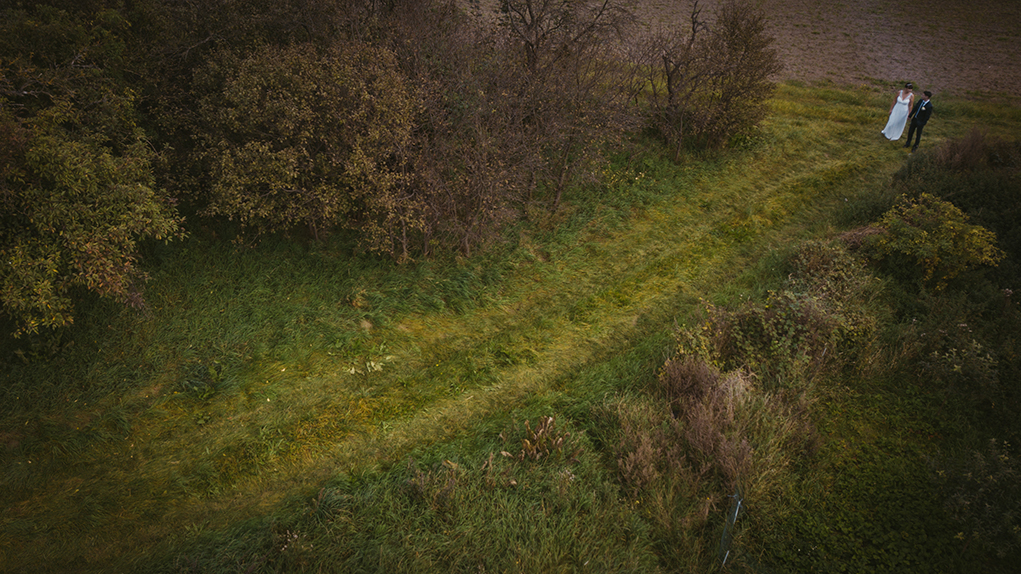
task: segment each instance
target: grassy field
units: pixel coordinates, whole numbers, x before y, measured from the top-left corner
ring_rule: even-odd
[[[280,237],[253,247],[236,245],[220,229],[196,228],[186,241],[146,249],[148,309],[142,314],[91,299],[66,334],[5,342],[0,406],[0,570],[11,572],[699,571],[720,568],[719,548],[734,487],[743,489],[746,511],[731,534],[734,571],[963,571],[975,563],[975,549],[956,541],[921,461],[986,436],[946,436],[967,426],[944,421],[927,397],[905,392],[881,367],[888,359],[875,344],[854,359],[861,368],[797,374],[798,392],[768,386],[769,377],[726,383],[749,398],[732,407],[756,454],[740,477],[687,454],[689,480],[663,478],[669,465],[629,472],[621,461],[675,432],[628,434],[643,424],[668,429],[659,371],[678,349],[678,329],[696,332],[708,309],[767,303],[792,275],[786,262],[804,241],[823,240],[880,216],[889,202],[891,176],[906,163],[906,150],[879,137],[890,99],[886,86],[781,85],[771,101],[771,115],[755,134],[724,154],[672,164],[653,143],[638,142],[608,165],[606,187],[576,190],[558,214],[537,213],[481,257],[395,266],[355,252],[341,235],[314,246]],[[995,134],[1010,134],[1021,126],[1019,108],[945,95],[925,135],[922,151],[979,125]]]

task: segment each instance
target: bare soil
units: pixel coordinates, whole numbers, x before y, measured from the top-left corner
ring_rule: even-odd
[[[888,85],[892,88],[909,81],[914,83],[915,91],[950,92],[959,95],[978,92],[1021,95],[1021,0],[747,0],[759,5],[766,16],[768,28],[785,68],[778,79],[812,82],[827,80],[843,85]],[[686,28],[694,0],[638,0],[640,19],[652,28],[679,23]],[[703,17],[709,16],[723,0],[702,0]]]

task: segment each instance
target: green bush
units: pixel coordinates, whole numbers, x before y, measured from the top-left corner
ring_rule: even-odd
[[[934,469],[945,497],[945,507],[961,528],[956,538],[964,545],[975,545],[1000,559],[1018,556],[1021,551],[1021,464],[1007,441],[989,440],[986,450],[974,450],[970,456],[950,460]]]
[[[995,266],[1005,255],[996,246],[996,234],[980,226],[969,224],[967,215],[952,204],[923,192],[916,199],[904,195],[900,202],[884,215],[877,226],[883,231],[870,239],[873,254],[896,269],[913,268],[920,272],[920,282],[926,286],[934,286],[936,290],[944,289],[948,282],[967,270],[982,266]]]
[[[1008,255],[997,274],[1003,278],[1016,277],[1021,261],[1021,202],[1016,201],[1021,189],[1021,142],[991,138],[977,128],[964,136],[944,141],[931,153],[912,157],[895,176],[895,188],[912,197],[927,193],[952,203],[967,215],[973,224],[985,227],[996,234],[999,246]]]
[[[127,25],[116,13],[102,13],[93,21],[40,5],[34,12],[5,10],[0,19],[0,201],[0,306],[15,323],[17,334],[67,325],[73,321],[76,291],[85,290],[139,307],[144,305],[140,286],[145,276],[138,266],[138,243],[150,239],[163,240],[180,235],[180,220],[173,205],[156,186],[151,165],[155,156],[143,130],[139,127],[133,92],[118,81],[120,55],[127,48],[118,35]]]
[[[423,207],[408,196],[402,151],[408,145],[417,108],[414,91],[398,71],[394,55],[385,49],[349,42],[324,51],[307,44],[283,48],[265,47],[243,57],[231,51],[222,52],[201,70],[197,83],[205,96],[200,99],[201,118],[207,127],[199,136],[203,143],[201,155],[208,165],[211,182],[210,213],[235,218],[259,234],[304,224],[316,235],[338,225],[361,227],[368,247],[391,254],[395,248],[391,236],[421,228]]]
[[[878,321],[869,307],[878,292],[878,282],[842,247],[809,242],[787,255],[782,266],[789,276],[781,289],[771,291],[763,304],[750,303],[736,309],[727,309],[708,304],[706,320],[698,329],[682,333],[682,350],[706,357],[719,367],[725,369],[749,368],[765,386],[789,386],[802,381],[805,373],[816,373],[830,365],[840,365],[874,337]]]

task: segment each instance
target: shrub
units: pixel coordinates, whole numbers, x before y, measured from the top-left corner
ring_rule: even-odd
[[[996,234],[999,246],[1010,256],[1000,263],[998,275],[1005,278],[1016,276],[1021,262],[1021,226],[1016,225],[1021,215],[1021,204],[1016,199],[1021,190],[1021,142],[993,139],[982,131],[974,129],[965,136],[944,141],[931,153],[913,157],[895,177],[895,187],[907,196],[915,197],[924,192],[951,202],[968,216],[973,224],[985,227]]]
[[[948,460],[937,466],[936,475],[945,497],[945,508],[962,529],[956,537],[965,545],[974,545],[1002,559],[1010,557],[1016,558],[1021,550],[1021,466],[1009,443],[992,439],[984,451],[973,451],[970,457]]]
[[[991,137],[984,131],[978,128],[974,128],[964,136],[945,140],[936,148],[933,160],[936,166],[944,170],[958,172],[963,171],[1009,169],[1018,170],[1021,166],[1021,146],[1016,142],[1005,141]]]
[[[738,491],[755,504],[765,507],[779,489],[793,460],[813,451],[817,434],[800,397],[774,395],[756,386],[752,374],[739,370],[724,373],[694,355],[679,355],[663,365],[648,401],[635,399],[619,402],[611,413],[620,423],[621,433],[616,457],[621,480],[637,506],[642,506],[662,546],[664,566],[673,571],[707,571],[712,565],[712,547],[720,535],[709,530],[722,511],[725,499]]]
[[[138,243],[148,239],[164,240],[181,235],[180,220],[173,205],[156,186],[151,165],[155,156],[142,128],[138,128],[134,94],[117,81],[119,56],[125,47],[119,36],[127,24],[114,13],[104,13],[96,22],[41,5],[33,12],[6,10],[0,18],[0,57],[4,67],[0,82],[0,255],[0,304],[4,313],[15,321],[17,334],[72,324],[76,290],[85,290],[142,308],[141,284],[145,277],[138,267]]]
[[[322,52],[308,43],[284,48],[264,47],[245,57],[231,51],[222,52],[200,71],[198,83],[205,96],[200,99],[201,117],[208,126],[200,136],[211,182],[210,213],[236,218],[258,234],[304,224],[316,235],[341,223],[360,229],[369,248],[402,257],[407,255],[393,238],[421,228],[424,206],[411,197],[405,172],[406,154],[418,106],[414,92],[398,71],[394,54],[384,49],[354,43],[342,43]]]
[[[739,372],[732,372],[725,376],[696,357],[683,356],[667,362],[661,371],[659,379],[659,391],[670,406],[672,417],[683,421],[683,438],[688,445],[698,472],[704,475],[712,469],[716,472],[725,490],[732,491],[738,487],[739,480],[747,480],[752,464],[752,449],[748,437],[738,432],[740,411],[749,399],[751,384],[748,376]]]
[[[618,466],[623,481],[637,497],[645,489],[664,489],[669,483],[681,482],[692,494],[704,489],[733,491],[741,483],[751,479],[752,451],[746,425],[747,407],[752,397],[752,385],[748,374],[734,372],[724,375],[703,360],[688,354],[669,360],[660,371],[654,391],[658,401],[644,406],[638,401],[618,404],[615,415],[621,423],[622,435],[618,453]]]
[[[886,260],[897,269],[906,265],[921,270],[921,283],[935,286],[936,290],[943,290],[949,281],[967,270],[980,266],[995,266],[1005,255],[996,246],[995,234],[980,226],[969,224],[967,216],[952,204],[923,192],[915,199],[903,195],[900,202],[884,215],[878,225],[884,232],[871,238],[873,252],[877,258]]]
[[[762,303],[748,303],[734,310],[709,305],[700,323],[679,332],[679,354],[664,364],[647,400],[620,401],[615,412],[622,432],[617,454],[622,483],[643,506],[667,555],[687,557],[666,562],[665,567],[680,571],[707,571],[729,556],[728,568],[758,569],[757,560],[741,552],[742,533],[739,525],[733,545],[729,527],[709,533],[714,516],[722,523],[725,497],[738,493],[742,501],[762,516],[783,516],[790,510],[782,500],[786,490],[797,481],[798,467],[818,452],[820,441],[810,408],[816,398],[813,380],[825,370],[845,365],[860,350],[868,350],[878,328],[876,302],[878,283],[841,245],[810,241],[781,256],[778,267],[787,280]],[[709,540],[720,541],[721,556],[714,562]],[[764,536],[762,530],[750,536]]]
[[[617,139],[636,122],[628,104],[635,91],[632,72],[618,62],[624,38],[632,36],[636,19],[632,11],[633,3],[629,0],[604,0],[596,3],[580,0],[543,1],[537,0],[504,0],[498,17],[505,31],[506,45],[521,55],[514,62],[523,72],[519,87],[512,90],[514,97],[526,103],[527,111],[522,127],[526,128],[527,138],[534,147],[541,189],[549,189],[551,211],[559,207],[565,189],[572,183],[594,181],[600,172],[602,143]]]
[[[496,239],[506,224],[520,215],[516,207],[534,183],[538,151],[534,141],[528,136],[526,116],[531,112],[519,94],[526,82],[522,71],[510,53],[497,49],[495,34],[474,26],[450,5],[438,10],[410,2],[394,14],[391,43],[406,76],[415,78],[424,111],[418,116],[411,149],[414,194],[425,204],[426,225],[419,236],[410,238],[423,256],[438,250],[456,250],[467,255]]]
[[[866,346],[876,333],[877,319],[871,307],[880,285],[844,248],[810,241],[785,256],[781,266],[788,278],[781,289],[770,291],[764,304],[749,303],[733,310],[706,304],[705,320],[696,328],[680,332],[680,351],[702,356],[721,369],[748,369],[756,374],[760,383],[767,387],[790,387],[807,382],[805,377],[817,375],[822,369],[840,365]]]

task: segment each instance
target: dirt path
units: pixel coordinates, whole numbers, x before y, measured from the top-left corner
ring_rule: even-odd
[[[917,90],[930,90],[936,93],[998,92],[1021,93],[1021,2],[1014,0],[836,0],[825,2],[818,0],[759,0],[785,68],[781,78],[806,81],[829,80],[839,84],[889,83],[892,87],[906,81],[914,82]],[[639,3],[639,16],[651,26],[664,25],[672,21],[686,22],[694,0],[644,0]],[[702,0],[703,16],[709,15],[722,0]]]

